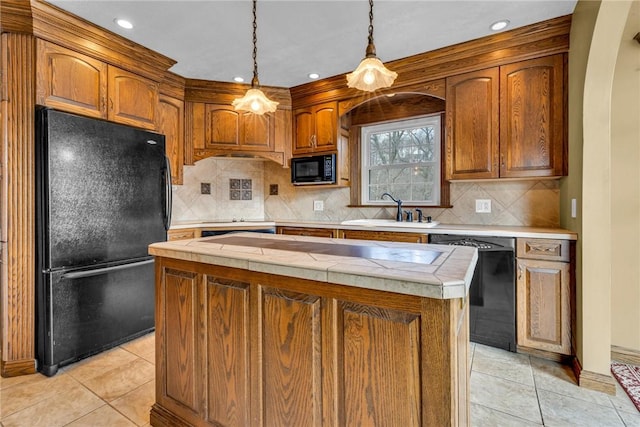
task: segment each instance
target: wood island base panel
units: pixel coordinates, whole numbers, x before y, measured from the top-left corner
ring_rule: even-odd
[[[321,278],[311,279],[276,273],[277,267],[300,262],[293,252],[254,246],[215,245],[209,250],[204,238],[187,241],[158,243],[150,246],[150,252],[156,256],[156,401],[151,411],[151,426],[348,426],[355,425],[388,426],[464,426],[469,424],[469,337],[467,296],[449,298],[414,295],[335,283]],[[373,245],[376,249],[441,251],[439,266],[401,262],[405,269],[415,268],[417,276],[427,276],[419,271],[430,266],[435,273],[457,265],[464,281],[474,269],[477,257],[475,250],[458,252],[443,246],[354,241],[353,246]],[[284,242],[306,240],[303,246],[346,244],[323,238],[278,236]],[[335,265],[348,258],[340,255],[310,255],[321,260],[313,271],[330,270],[329,256]],[[269,258],[275,272],[251,271],[251,260],[266,263]],[[377,263],[391,267],[395,261],[351,257],[351,263]],[[380,279],[381,273],[372,270],[372,283]]]

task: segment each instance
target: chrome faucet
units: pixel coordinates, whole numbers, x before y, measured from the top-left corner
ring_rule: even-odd
[[[388,196],[391,200],[397,204],[397,211],[396,220],[397,222],[401,222],[403,221],[402,208],[402,200],[398,199],[396,200],[393,196],[386,192],[382,194],[381,199],[385,197],[383,196]]]

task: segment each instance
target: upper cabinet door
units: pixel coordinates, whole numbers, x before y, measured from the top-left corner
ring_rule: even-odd
[[[446,83],[446,179],[498,178],[499,174],[498,160],[499,150],[499,71],[497,67],[447,78]]]
[[[307,108],[295,109],[293,118],[294,124],[294,137],[293,154],[303,154],[336,151],[337,147],[337,129],[338,125],[337,106],[337,102],[328,102]]]
[[[299,109],[294,112],[294,128],[295,134],[293,152],[294,154],[301,153],[311,152],[313,148],[314,125],[313,114],[310,109]]]
[[[170,163],[171,171],[172,184],[180,186],[183,182],[183,166],[184,158],[183,154],[184,146],[184,101],[164,95],[160,95],[157,113],[158,124],[157,125],[158,132],[165,135],[165,151]]]
[[[158,84],[148,79],[127,71],[109,65],[108,70],[109,81],[108,86],[109,99],[108,118],[112,121],[148,129],[154,130],[156,125],[156,120],[155,116],[158,103]]]
[[[329,103],[316,106],[315,109],[315,151],[332,151],[337,149],[337,126],[338,122],[337,109],[337,105],[334,103]]]
[[[42,40],[37,39],[37,56],[36,103],[61,110],[97,118],[107,118],[106,100],[107,94],[107,64],[87,56]]]
[[[500,68],[500,89],[501,93],[500,110],[500,141],[500,177],[559,176],[566,175],[567,170],[565,150],[566,146],[565,130],[564,77],[564,56],[560,54],[506,65]]]
[[[274,132],[275,128],[274,121],[274,116],[271,114],[258,115],[248,112],[244,112],[241,118],[241,148],[245,150],[266,151],[273,151],[274,143]]]
[[[205,148],[238,148],[240,144],[240,125],[241,115],[230,105],[205,104]]]

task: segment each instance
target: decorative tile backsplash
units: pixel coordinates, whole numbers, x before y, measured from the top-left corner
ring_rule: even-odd
[[[231,200],[252,200],[252,179],[230,179],[229,182],[230,195],[229,198]]]
[[[264,220],[264,183],[263,179],[264,171],[263,160],[256,159],[222,158],[208,158],[198,161],[192,166],[184,166],[184,185],[173,187],[173,208],[172,219],[173,223],[188,221],[230,221],[234,219],[255,220]],[[202,183],[210,183],[210,194],[202,194]]]
[[[337,221],[362,218],[395,218],[395,207],[350,208],[350,188],[329,188],[320,186],[304,187],[294,187],[290,182],[290,171],[272,162],[255,159],[223,158],[208,158],[184,167],[184,186],[174,186],[173,205],[173,221],[223,221],[235,219],[256,220],[308,220]],[[528,180],[522,181],[457,182],[451,185],[451,208],[424,209],[424,215],[445,224],[468,224],[559,227],[559,180]],[[487,214],[475,213],[475,199],[491,199],[492,212]],[[324,211],[313,211],[313,203],[316,199],[324,202]],[[201,194],[201,183],[211,183],[210,194]]]

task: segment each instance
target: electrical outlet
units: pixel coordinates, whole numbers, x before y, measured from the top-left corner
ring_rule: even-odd
[[[324,202],[321,200],[315,200],[313,203],[313,207],[314,211],[323,211],[324,209]]]
[[[475,208],[476,213],[491,213],[491,200],[489,199],[476,199],[476,210]]]

